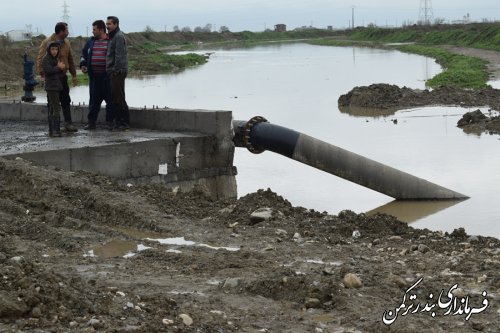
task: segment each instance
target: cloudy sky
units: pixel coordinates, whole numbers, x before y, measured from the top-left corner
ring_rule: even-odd
[[[110,14],[120,17],[122,31],[126,32],[143,31],[147,25],[157,31],[172,31],[174,26],[194,28],[198,26],[204,27],[208,22],[217,29],[225,25],[232,31],[261,31],[278,23],[286,23],[289,29],[302,26],[311,26],[325,28],[330,25],[337,28],[342,28],[350,25],[354,5],[354,25],[365,25],[373,23],[379,26],[398,26],[404,23],[415,22],[419,19],[420,0],[234,0],[117,0],[113,1],[79,0],[66,0],[72,28],[72,34],[86,36],[91,30],[91,23],[97,19],[103,19]],[[64,0],[23,0],[5,1],[0,2],[0,33],[16,29],[24,29],[30,24],[34,32],[41,32],[47,35],[52,33],[56,22],[62,20]],[[479,21],[483,19],[500,20],[500,0],[434,0],[426,2],[432,3],[434,18],[444,18],[447,22],[462,19],[468,12],[471,20]]]

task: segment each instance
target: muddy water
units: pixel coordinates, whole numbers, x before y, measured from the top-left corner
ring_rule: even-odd
[[[424,81],[441,71],[432,59],[392,51],[357,48],[324,47],[299,44],[262,46],[248,49],[228,50],[215,50],[208,64],[174,75],[163,75],[127,80],[127,98],[131,106],[155,105],[182,108],[198,108],[232,110],[235,118],[245,120],[257,115],[262,115],[272,122],[307,134],[470,196],[469,200],[454,204],[393,203],[391,198],[275,154],[270,152],[254,155],[242,149],[236,150],[235,163],[239,170],[238,183],[240,196],[267,186],[287,198],[294,204],[336,214],[344,208],[359,212],[386,211],[419,227],[449,231],[463,226],[468,233],[500,237],[500,210],[498,189],[500,173],[495,170],[500,165],[499,140],[495,136],[466,134],[454,125],[467,109],[436,107],[401,111],[393,115],[376,116],[372,113],[344,114],[337,109],[337,98],[356,86],[382,82],[417,88],[424,88]],[[87,102],[87,88],[81,87],[71,91],[75,102]]]

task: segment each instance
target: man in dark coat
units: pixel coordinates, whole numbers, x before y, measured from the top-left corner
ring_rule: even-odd
[[[119,27],[119,19],[114,16],[108,16],[106,24],[110,40],[107,52],[106,61],[106,72],[110,78],[111,90],[113,105],[113,110],[115,117],[115,129],[128,130],[130,127],[130,122],[129,109],[125,97],[125,79],[128,73],[128,65],[127,44],[125,38],[125,36]]]

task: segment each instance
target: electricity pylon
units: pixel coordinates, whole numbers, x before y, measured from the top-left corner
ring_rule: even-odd
[[[420,0],[419,19],[419,23],[426,25],[430,25],[432,23],[433,17],[433,12],[431,0]]]

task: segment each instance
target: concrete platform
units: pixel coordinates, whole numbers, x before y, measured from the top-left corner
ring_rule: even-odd
[[[236,169],[233,165],[234,147],[232,140],[231,112],[225,111],[156,109],[131,109],[131,121],[133,128],[128,131],[110,131],[98,124],[98,129],[94,131],[85,131],[81,129],[76,133],[67,133],[61,138],[51,138],[47,136],[48,127],[45,120],[47,116],[46,105],[14,102],[0,102],[0,157],[9,158],[21,157],[43,165],[51,165],[69,171],[83,170],[113,177],[119,181],[133,184],[150,182],[161,183],[170,188],[188,190],[196,186],[200,186],[213,197],[236,197]],[[73,118],[82,128],[87,112],[87,107],[74,106],[72,110]]]

